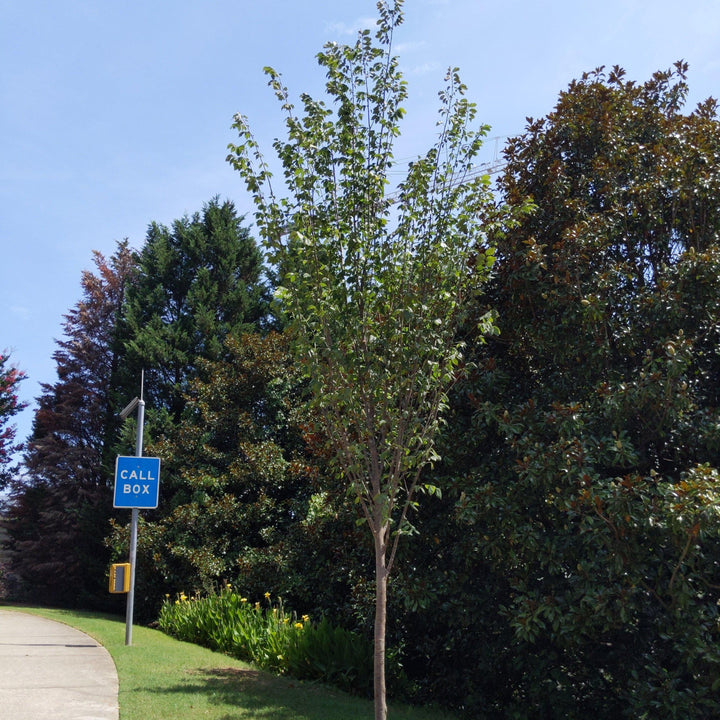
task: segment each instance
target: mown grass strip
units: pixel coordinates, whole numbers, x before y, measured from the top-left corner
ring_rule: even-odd
[[[195,645],[175,640],[156,630],[139,626],[133,627],[133,646],[125,647],[125,625],[122,619],[89,612],[19,607],[7,607],[14,610],[36,613],[78,628],[100,642],[112,656],[118,672],[119,686],[120,720],[174,720],[180,717],[201,718],[205,720],[373,720],[372,703],[324,686],[272,675],[240,661]],[[394,720],[452,720],[452,715],[430,709],[391,705],[389,716]]]

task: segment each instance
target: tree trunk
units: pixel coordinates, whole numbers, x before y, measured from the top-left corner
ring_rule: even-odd
[[[386,546],[387,529],[384,525],[374,536],[376,568],[376,599],[374,633],[374,704],[375,720],[386,720],[387,715],[385,665],[386,624],[387,612],[387,594],[388,574],[386,566]]]

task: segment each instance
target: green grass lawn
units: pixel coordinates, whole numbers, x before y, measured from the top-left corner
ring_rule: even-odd
[[[108,650],[116,664],[119,680],[120,720],[175,720],[179,718],[217,720],[373,720],[372,703],[324,686],[271,675],[240,661],[195,645],[178,641],[159,631],[139,626],[133,626],[132,647],[125,646],[125,624],[123,619],[87,612],[17,607],[7,609],[36,613],[78,628],[94,638]],[[388,715],[393,720],[452,720],[453,716],[443,712],[391,704]]]

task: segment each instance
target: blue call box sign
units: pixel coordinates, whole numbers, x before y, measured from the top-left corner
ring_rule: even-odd
[[[159,495],[160,458],[150,457],[118,456],[116,460],[114,501],[114,508],[128,508],[151,509],[157,508]]]

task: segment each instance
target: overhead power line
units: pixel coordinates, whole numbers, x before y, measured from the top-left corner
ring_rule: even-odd
[[[486,175],[494,176],[500,173],[506,166],[506,162],[496,159],[492,161],[473,166],[462,178],[450,183],[450,187],[457,187],[471,182],[479,177]],[[387,194],[386,199],[392,204],[397,201],[400,194],[399,189]]]

